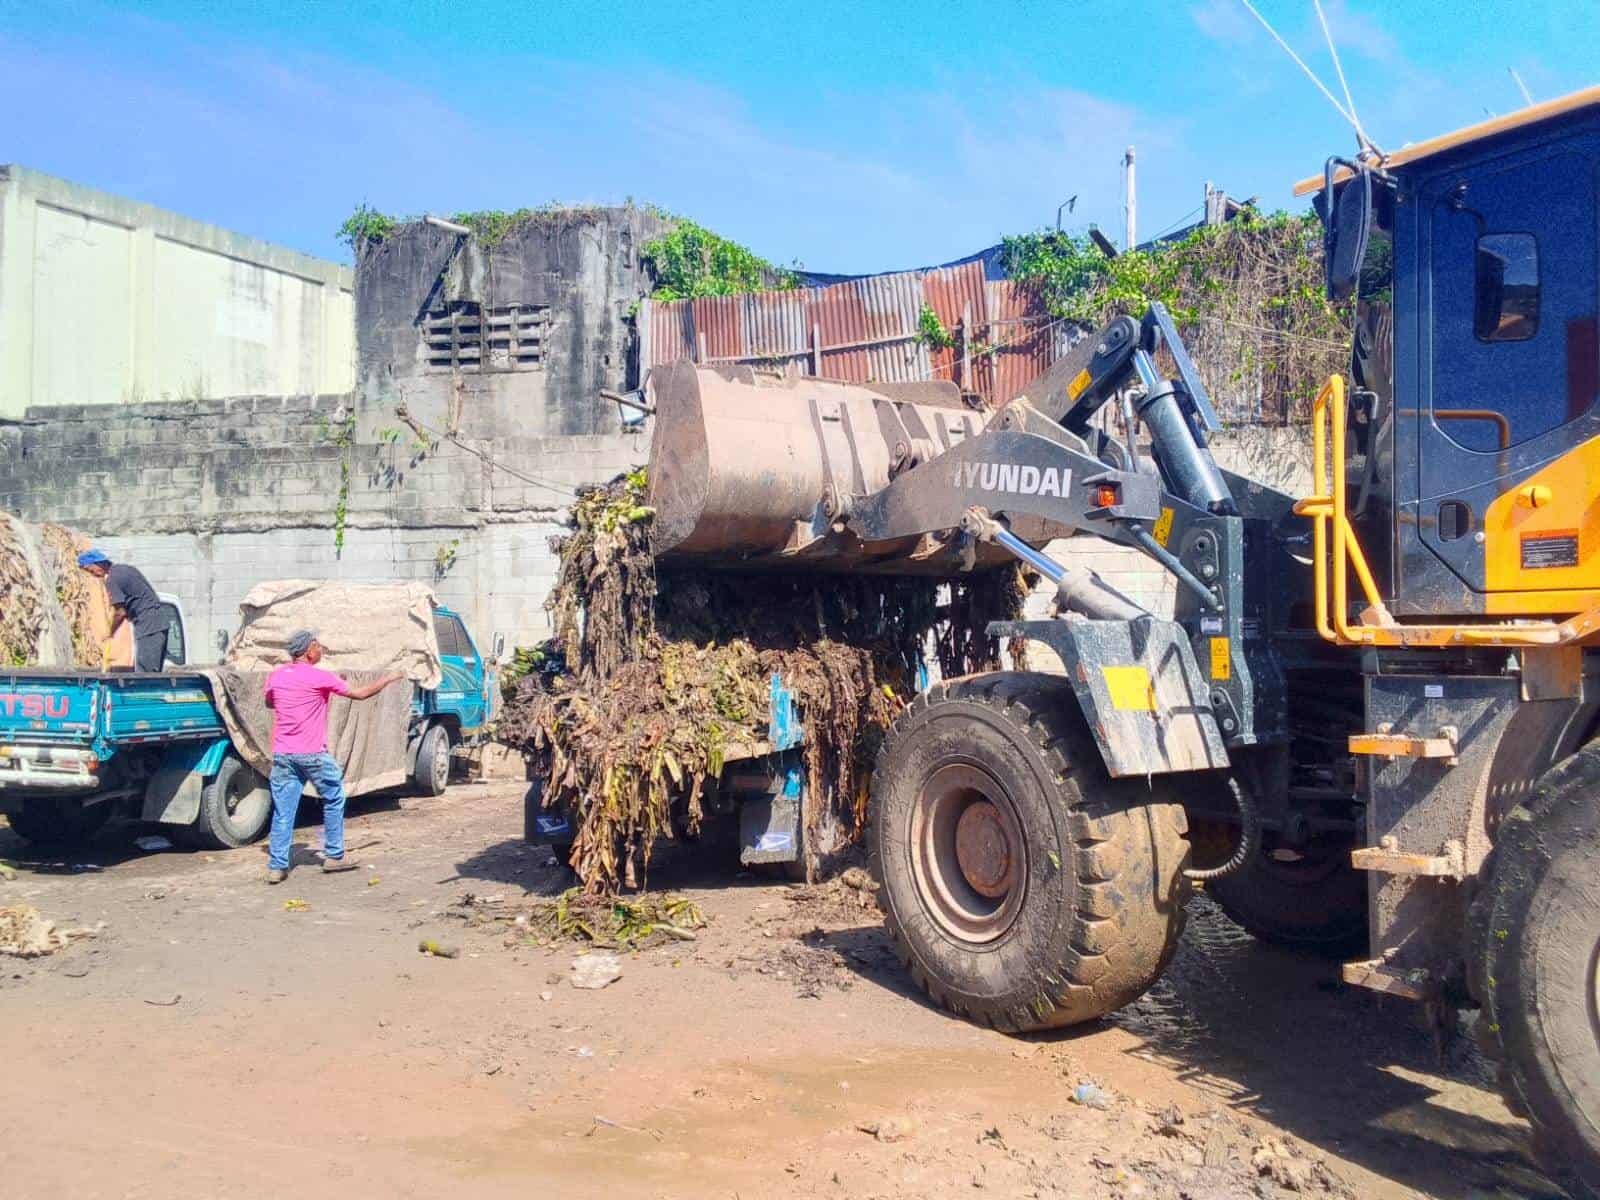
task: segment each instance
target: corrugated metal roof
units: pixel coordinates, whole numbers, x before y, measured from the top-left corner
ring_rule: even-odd
[[[961,336],[953,346],[934,350],[920,336],[920,315],[925,304],[953,336],[964,334],[969,353],[973,344],[1001,341],[990,328],[991,302],[981,261],[951,267],[854,279],[824,287],[647,304],[641,318],[647,328],[643,368],[688,359],[699,361],[794,362],[803,371],[853,382],[951,380],[988,395],[978,363],[963,369]],[[963,331],[963,318],[972,324]]]
[[[986,352],[978,356],[976,388],[994,405],[1003,404],[1022,392],[1031,381],[1046,370],[1072,344],[1071,329],[1065,322],[1053,320],[1036,288],[1017,281],[999,281],[986,284],[989,318]]]
[[[990,321],[983,265],[977,261],[953,267],[927,272],[923,277],[924,300],[954,339],[954,345],[932,352],[935,378],[953,381],[971,390],[980,390],[968,367],[972,365],[972,345],[962,346],[963,320],[970,320],[971,324],[963,333],[968,342],[977,341]]]

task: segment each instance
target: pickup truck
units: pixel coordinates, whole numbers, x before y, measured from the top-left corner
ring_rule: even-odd
[[[235,752],[205,674],[183,670],[182,610],[174,609],[178,638],[169,638],[169,657],[180,664],[160,673],[13,668],[0,670],[0,809],[15,832],[29,841],[67,843],[88,839],[113,814],[169,824],[183,841],[202,848],[236,847],[258,840],[270,825],[271,803],[265,781]],[[425,795],[440,795],[449,781],[452,752],[484,738],[498,703],[498,684],[457,613],[435,606],[433,616],[443,675],[438,689],[414,693],[409,716],[407,761],[413,786]]]

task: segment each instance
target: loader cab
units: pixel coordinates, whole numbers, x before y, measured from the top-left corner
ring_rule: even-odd
[[[1329,297],[1355,305],[1347,480],[1352,523],[1396,617],[1571,614],[1600,603],[1600,508],[1594,507],[1594,480],[1600,477],[1600,99],[1598,88],[1569,101],[1400,151],[1376,171],[1363,169],[1324,187],[1317,206],[1326,223]]]

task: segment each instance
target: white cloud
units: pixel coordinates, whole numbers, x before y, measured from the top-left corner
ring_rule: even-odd
[[[976,85],[966,76],[932,80],[918,91],[785,96],[781,80],[758,96],[763,112],[732,92],[664,73],[629,75],[529,59],[516,84],[464,89],[447,77],[409,78],[324,57],[275,53],[236,44],[208,44],[162,27],[136,30],[126,47],[8,44],[0,35],[0,59],[19,67],[0,78],[0,105],[14,116],[9,147],[20,161],[313,253],[340,254],[332,233],[358,201],[401,213],[575,202],[616,202],[629,195],[688,214],[772,258],[841,272],[903,267],[965,255],[1009,232],[1047,224],[1069,195],[1081,197],[1071,221],[1121,229],[1119,161],[1126,144],[1139,146],[1146,230],[1178,214],[1163,194],[1181,187],[1185,199],[1201,177],[1179,125],[1151,123],[1136,107],[1024,80]]]

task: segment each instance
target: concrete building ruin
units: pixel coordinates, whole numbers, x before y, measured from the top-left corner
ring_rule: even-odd
[[[236,624],[238,602],[254,583],[271,578],[415,579],[430,583],[487,647],[496,632],[523,646],[544,638],[556,563],[550,548],[576,487],[608,479],[648,458],[648,423],[628,426],[598,392],[638,387],[641,366],[677,357],[785,359],[801,370],[837,373],[831,354],[899,354],[915,375],[944,363],[963,385],[1000,397],[1055,358],[1056,332],[1027,324],[1017,290],[956,269],[837,284],[813,298],[795,293],[652,305],[640,249],[669,224],[633,206],[530,212],[496,239],[414,222],[361,249],[354,271],[19,168],[0,168],[0,508],[30,521],[60,521],[95,536],[113,556],[135,563],[186,608],[193,658],[206,660]],[[913,329],[924,299],[964,334],[980,320],[1008,330],[1006,353],[967,376],[956,351],[930,356]],[[1096,542],[1056,550],[1094,566],[1131,594],[1159,607],[1166,579],[1143,557]],[[896,296],[897,325],[859,334],[848,302],[876,314]],[[1270,441],[1250,453],[1218,447],[1225,464],[1283,466]],[[782,346],[753,340],[752,329],[782,332]]]
[[[268,578],[420,579],[461,612],[485,646],[497,631],[512,644],[535,642],[549,627],[542,605],[555,576],[549,538],[558,533],[574,488],[644,462],[648,434],[624,431],[615,406],[599,403],[597,390],[637,384],[630,315],[648,288],[637,248],[664,227],[658,218],[633,208],[559,210],[532,215],[491,246],[416,222],[363,249],[356,270],[323,264],[354,291],[354,362],[345,375],[312,376],[306,391],[300,377],[270,376],[259,395],[229,390],[143,401],[94,389],[48,390],[48,406],[32,384],[8,383],[0,413],[0,508],[32,521],[61,521],[91,534],[115,557],[141,565],[158,589],[178,596],[188,615],[194,658],[207,659],[236,623],[238,602],[253,583]],[[0,293],[0,328],[16,328],[15,291]],[[53,284],[70,304],[88,282]]]

